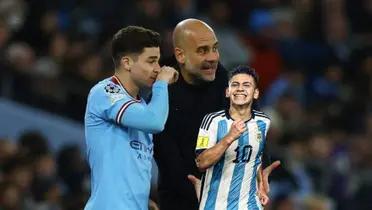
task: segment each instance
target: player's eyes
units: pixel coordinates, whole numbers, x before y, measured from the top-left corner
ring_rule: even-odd
[[[198,54],[205,54],[205,50],[198,50]]]
[[[219,51],[218,50],[218,46],[215,46],[212,48],[213,52]]]
[[[197,51],[198,54],[206,54],[207,52],[208,51],[204,48],[199,48]]]

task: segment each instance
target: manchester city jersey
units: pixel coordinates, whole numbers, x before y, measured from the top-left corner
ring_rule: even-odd
[[[246,122],[247,130],[236,140],[230,145],[221,158],[216,164],[207,169],[202,179],[202,185],[200,203],[200,210],[263,210],[257,194],[257,176],[258,170],[261,164],[261,158],[263,151],[267,132],[269,128],[270,122],[269,118],[263,113],[254,110],[252,113],[252,118]],[[201,125],[198,136],[196,150],[197,155],[206,149],[210,148],[223,139],[227,134],[233,122],[227,111],[223,110],[218,112],[212,113],[205,116]]]
[[[152,159],[153,150],[152,133],[159,132],[163,129],[168,113],[168,102],[167,83],[163,81],[158,81],[154,83],[151,101],[147,105],[143,99],[130,96],[117,77],[113,76],[100,82],[92,88],[89,94],[88,99],[85,117],[85,129],[88,161],[91,169],[91,195],[84,210],[147,210],[150,190]]]

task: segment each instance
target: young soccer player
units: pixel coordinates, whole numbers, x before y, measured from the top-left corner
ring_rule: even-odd
[[[88,161],[91,169],[91,195],[84,210],[107,210],[126,209],[147,210],[149,198],[153,149],[152,133],[156,133],[162,131],[168,115],[168,96],[167,85],[177,80],[178,73],[171,67],[160,67],[158,62],[160,57],[160,37],[158,33],[141,27],[129,26],[118,31],[114,36],[112,42],[112,54],[115,66],[115,72],[112,77],[105,79],[94,86],[89,93],[85,117],[85,129]],[[139,95],[139,90],[152,87],[152,97],[148,105]]]
[[[254,70],[245,66],[240,66],[232,70],[229,85],[226,91],[226,97],[230,97],[230,104],[229,109],[207,114],[204,118],[200,127],[197,141],[196,150],[197,155],[196,162],[198,168],[205,173],[202,179],[202,183],[200,197],[200,210],[224,210],[228,209],[247,210],[262,210],[262,204],[266,204],[269,199],[261,187],[257,186],[257,179],[261,178],[261,159],[270,123],[270,119],[263,113],[252,109],[253,101],[259,97],[258,82],[258,76]]]

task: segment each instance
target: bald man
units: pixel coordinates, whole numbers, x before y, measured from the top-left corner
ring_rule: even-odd
[[[154,157],[157,163],[159,171],[159,183],[158,187],[160,206],[161,210],[194,210],[198,209],[198,201],[193,185],[187,179],[187,174],[192,174],[200,177],[200,174],[195,164],[195,149],[199,126],[205,114],[217,111],[226,107],[227,103],[224,93],[228,82],[226,69],[219,62],[218,40],[212,28],[202,21],[195,19],[186,19],[177,24],[173,33],[174,58],[167,62],[166,64],[174,67],[179,70],[180,74],[178,81],[169,87],[169,116],[164,131],[154,137]]]

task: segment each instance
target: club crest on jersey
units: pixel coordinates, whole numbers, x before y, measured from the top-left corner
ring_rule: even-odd
[[[262,135],[260,131],[258,132],[257,133],[257,137],[256,138],[258,142],[262,141]]]

